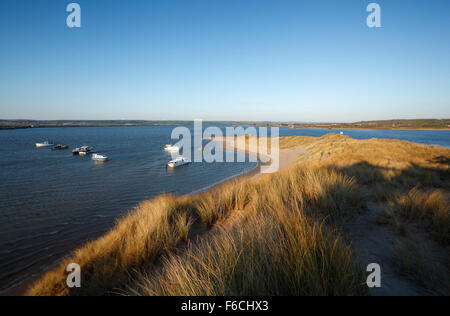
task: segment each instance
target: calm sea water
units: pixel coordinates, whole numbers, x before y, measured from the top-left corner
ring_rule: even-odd
[[[8,288],[38,274],[87,240],[101,235],[113,226],[115,220],[141,201],[162,193],[181,195],[192,193],[206,188],[225,180],[252,170],[257,166],[253,163],[197,163],[172,171],[166,170],[165,165],[170,158],[162,149],[165,144],[170,143],[171,126],[159,127],[65,128],[13,130],[0,131],[0,291]],[[450,147],[450,131],[413,131],[345,130],[345,134],[357,139],[381,138],[398,139]],[[72,148],[83,145],[93,146],[96,151],[109,155],[112,160],[106,163],[95,163],[88,157],[73,157],[70,150],[55,152],[47,148],[37,149],[34,143],[48,139],[68,145]],[[296,129],[280,128],[280,136],[302,135],[311,136],[320,136],[341,130],[315,129]]]

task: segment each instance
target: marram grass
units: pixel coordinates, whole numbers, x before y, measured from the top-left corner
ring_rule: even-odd
[[[293,169],[289,172],[264,177],[256,181],[243,179],[223,185],[215,190],[189,197],[162,196],[142,204],[118,222],[115,228],[101,238],[79,249],[57,269],[48,273],[32,287],[28,294],[33,295],[101,295],[119,293],[135,288],[131,293],[172,295],[185,294],[226,295],[245,294],[269,295],[273,294],[298,295],[360,294],[360,271],[352,265],[352,252],[339,235],[322,223],[337,217],[341,218],[350,215],[350,210],[358,211],[353,205],[361,205],[361,196],[352,180],[333,171]],[[83,277],[81,288],[69,290],[65,283],[65,267],[70,261],[80,264]],[[159,288],[145,290],[137,285],[146,282],[136,276],[146,274],[152,281],[158,275],[156,266],[163,266],[163,271],[174,280],[161,283]],[[201,224],[207,232],[199,241],[186,244],[194,223]],[[170,288],[176,279],[183,283]],[[235,219],[237,213],[243,214],[243,218]],[[173,253],[182,253],[178,257]]]

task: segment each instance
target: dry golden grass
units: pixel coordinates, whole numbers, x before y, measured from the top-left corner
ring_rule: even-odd
[[[201,223],[209,227],[215,224],[217,221],[222,220],[229,216],[230,212],[234,210],[244,209],[251,199],[253,194],[253,188],[247,180],[239,180],[237,181],[233,181],[225,185],[221,186],[221,188],[203,193],[203,194],[192,197],[192,203],[194,208],[200,219]]]
[[[266,290],[272,284],[285,294],[317,294],[338,294],[331,289],[348,289],[342,294],[360,294],[354,267],[350,264],[352,256],[350,248],[340,239],[339,235],[321,227],[322,222],[334,223],[333,219],[342,220],[361,207],[361,196],[352,180],[334,171],[294,169],[289,172],[263,177],[257,181],[243,179],[222,186],[215,190],[191,197],[177,198],[165,196],[143,203],[133,212],[121,220],[110,233],[78,250],[71,259],[66,260],[59,268],[46,274],[42,280],[35,284],[28,294],[33,295],[101,295],[116,292],[129,285],[136,270],[151,273],[154,269],[154,263],[163,255],[168,255],[186,241],[194,222],[202,223],[206,228],[218,223],[234,223],[227,218],[239,211],[252,214],[230,231],[221,230],[217,233],[212,230],[195,251],[205,250],[204,259],[223,261],[221,256],[228,256],[219,250],[236,249],[237,243],[241,246],[253,244],[254,247],[244,248],[252,253],[260,251],[260,256],[246,259],[253,260],[253,278],[266,279]],[[83,277],[82,288],[69,291],[65,285],[65,265],[70,262],[75,262],[81,266]],[[291,283],[282,284],[281,276],[268,276],[269,263],[275,259],[284,263],[278,269],[289,272],[296,271],[297,275],[292,275]],[[238,274],[249,274],[231,266],[222,269],[231,269]],[[262,255],[269,255],[269,248],[273,251],[272,255],[263,260]],[[218,287],[209,293],[223,293]],[[233,239],[246,232],[239,242]],[[309,263],[300,260],[307,254]],[[324,279],[313,287],[313,283],[318,282],[320,277]],[[308,286],[302,287],[302,282],[308,282]],[[210,264],[204,261],[205,268]],[[298,255],[292,258],[296,250]]]
[[[117,223],[116,227],[104,236],[92,242],[77,250],[72,257],[66,260],[56,269],[48,273],[32,287],[28,294],[33,295],[94,295],[105,294],[113,289],[117,283],[121,282],[127,278],[127,274],[136,268],[153,261],[166,251],[172,249],[181,242],[186,240],[192,221],[188,216],[190,210],[189,205],[190,200],[182,198],[178,199],[168,196],[161,196],[152,201],[144,202]],[[65,267],[72,262],[80,265],[83,271],[82,288],[69,290],[65,281]]]
[[[401,194],[405,194],[415,187],[419,186],[428,189],[441,189],[443,195],[448,198],[450,189],[450,149],[437,146],[429,146],[397,140],[356,140],[345,136],[335,135],[328,135],[317,139],[317,143],[307,146],[308,150],[299,159],[299,163],[314,168],[326,167],[343,173],[353,178],[362,186],[367,187],[380,201],[385,201]]]
[[[366,294],[363,275],[353,265],[353,251],[338,235],[325,226],[306,218],[298,204],[290,207],[265,207],[263,213],[256,211],[248,212],[230,226],[223,226],[211,236],[205,237],[196,245],[189,248],[181,255],[172,255],[164,260],[162,271],[153,275],[142,274],[129,289],[129,294],[134,295],[207,296],[323,295],[361,295]]]
[[[101,295],[122,292],[128,289],[132,294],[255,295],[283,294],[288,295],[352,295],[365,294],[361,289],[361,270],[353,264],[352,250],[342,239],[337,229],[366,204],[360,190],[369,188],[384,200],[403,194],[419,184],[426,187],[442,189],[442,195],[433,197],[441,203],[414,197],[415,202],[448,207],[449,171],[450,150],[436,146],[425,146],[406,142],[382,140],[357,141],[341,135],[328,135],[320,138],[306,137],[280,138],[281,148],[306,147],[306,153],[300,157],[298,166],[288,171],[262,177],[258,180],[240,179],[198,195],[187,197],[162,196],[143,203],[119,221],[109,233],[79,249],[56,269],[48,273],[29,290],[28,295]],[[82,270],[82,288],[69,290],[65,284],[65,266],[71,262],[79,263]],[[421,205],[419,214],[432,219],[430,207]],[[440,224],[441,219],[436,218],[436,223]]]
[[[409,221],[418,221],[427,225],[432,233],[438,241],[445,245],[450,245],[450,201],[448,200],[449,196],[440,190],[433,190],[424,192],[415,187],[407,194],[399,196],[390,201],[391,211],[401,216]]]
[[[308,153],[299,158],[304,161],[319,165],[348,166],[365,162],[373,166],[395,170],[401,170],[416,166],[433,168],[438,167],[448,171],[449,165],[450,149],[445,148],[438,146],[428,146],[404,141],[381,139],[358,140],[345,136],[330,134],[317,139],[309,148]],[[392,178],[396,174],[391,174],[382,172],[387,179]]]
[[[317,138],[313,137],[305,136],[291,136],[287,137],[281,137],[279,140],[280,149],[289,149],[301,146],[306,146],[311,145],[317,142]],[[267,143],[270,144],[270,142]]]
[[[299,163],[314,168],[327,168],[344,174],[355,180],[366,195],[367,200],[377,201],[383,205],[387,204],[387,214],[400,236],[407,240],[413,238],[409,234],[409,227],[411,222],[417,223],[444,247],[440,250],[443,258],[422,258],[413,246],[404,242],[398,244],[392,254],[392,260],[397,268],[397,273],[406,277],[435,294],[448,295],[448,281],[450,277],[449,271],[445,266],[448,261],[448,251],[445,247],[449,246],[450,236],[450,223],[449,219],[450,211],[450,149],[437,146],[427,146],[403,141],[391,140],[368,140],[358,141],[345,136],[335,135],[329,135],[319,139],[315,144],[308,146],[308,152],[300,157]],[[420,241],[425,244],[429,243],[426,238]]]
[[[352,249],[341,238],[337,232],[323,222],[334,223],[330,219],[344,219],[353,215],[361,205],[361,197],[354,182],[346,177],[327,170],[304,170],[297,168],[288,172],[265,177],[256,182],[252,182],[249,188],[254,194],[242,208],[236,208],[232,221],[225,221],[216,229],[180,254],[171,254],[164,259],[161,270],[153,274],[143,271],[127,292],[134,295],[238,295],[359,295],[366,294],[361,270],[354,266]]]
[[[345,136],[330,134],[319,138],[303,136],[283,137],[279,139],[280,149],[289,149],[297,147],[305,148],[304,153],[299,155],[298,161],[300,165],[316,168],[325,167],[333,168],[355,178],[361,185],[388,185],[390,190],[396,187],[408,188],[408,191],[418,184],[430,187],[442,188],[450,191],[450,149],[437,146],[430,146],[404,141],[381,139],[358,140]],[[270,147],[270,139],[267,143]]]
[[[427,255],[424,246],[413,242],[396,240],[392,248],[391,259],[396,273],[405,277],[410,280],[419,284],[433,295],[437,295],[450,296],[450,274],[449,267],[437,262],[433,262]]]

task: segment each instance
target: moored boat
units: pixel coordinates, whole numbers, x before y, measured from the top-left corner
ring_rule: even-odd
[[[170,145],[166,145],[164,148],[165,151],[170,152],[178,152],[180,151],[180,147],[172,145],[168,144]]]
[[[87,146],[84,146],[77,148],[72,151],[73,155],[77,155],[84,156],[90,153],[93,150],[89,147]]]
[[[180,167],[186,165],[190,163],[186,158],[182,157],[179,157],[171,161],[167,164],[167,167],[172,168]]]
[[[66,150],[70,147],[66,145],[64,145],[59,144],[57,145],[56,146],[51,149],[53,150]]]
[[[96,153],[94,153],[91,158],[92,160],[97,161],[105,161],[109,160],[109,157],[108,156]]]
[[[53,142],[47,141],[44,142],[36,143],[36,147],[40,148],[43,147],[47,147],[54,146]]]

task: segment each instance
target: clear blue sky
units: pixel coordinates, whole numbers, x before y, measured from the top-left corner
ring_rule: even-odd
[[[309,121],[350,121],[399,118],[450,118],[450,0],[309,0],[108,0],[0,0],[0,118],[63,119],[174,119]],[[77,1],[82,7],[82,29],[69,29],[66,25],[66,4]],[[368,29],[366,7],[370,2],[378,2],[382,8],[382,29]]]

